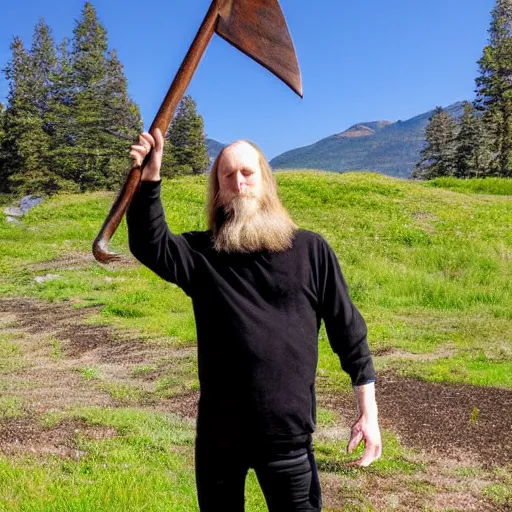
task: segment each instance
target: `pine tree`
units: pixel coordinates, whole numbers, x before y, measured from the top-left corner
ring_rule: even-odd
[[[51,29],[41,18],[35,27],[30,55],[32,60],[31,64],[33,68],[34,92],[34,100],[37,110],[44,116],[48,112],[51,92],[52,90],[52,79],[57,61],[55,43],[51,34]]]
[[[35,26],[31,49],[27,51],[19,38],[14,38],[11,46],[12,58],[4,70],[6,77],[9,82],[8,106],[5,115],[4,124],[6,134],[3,141],[2,150],[4,160],[2,181],[8,190],[16,193],[53,192],[59,189],[50,165],[50,148],[51,132],[49,122],[49,106],[52,88],[51,81],[56,61],[56,53],[50,27],[41,18]]]
[[[6,134],[5,131],[5,109],[4,104],[0,102],[0,192],[6,189],[3,185],[5,185],[6,174],[5,167],[5,157],[3,149],[3,146]]]
[[[80,150],[76,148],[74,135],[77,129],[73,102],[74,96],[71,61],[68,49],[68,42],[65,38],[58,47],[57,61],[51,81],[52,85],[49,104],[48,121],[49,132],[51,136],[49,157],[50,165],[58,180],[60,190],[77,193],[80,189],[79,182],[80,156]]]
[[[105,116],[102,123],[102,129],[109,139],[108,146],[110,150],[110,156],[107,171],[112,184],[119,184],[124,177],[129,166],[129,161],[127,157],[131,143],[135,140],[143,128],[139,108],[129,97],[127,87],[127,81],[123,73],[123,68],[116,51],[112,50],[109,54],[107,62],[106,84],[104,92],[104,110]]]
[[[121,63],[115,51],[107,53],[107,34],[90,2],[86,2],[80,19],[76,24],[70,47],[65,39],[56,50],[50,29],[42,19],[36,26],[31,48],[28,52],[19,38],[14,38],[11,48],[12,58],[4,70],[9,84],[8,105],[0,120],[3,132],[0,138],[0,189],[18,192],[55,192],[60,190],[83,191],[90,189],[118,187],[129,166],[129,146],[143,127],[138,107],[129,97]]]
[[[50,166],[50,145],[49,106],[52,87],[51,81],[57,61],[55,45],[50,28],[42,18],[35,25],[30,55],[32,101],[37,120],[37,129],[30,133],[32,148],[37,154],[37,162],[27,168],[25,173],[18,178],[12,176],[11,181],[17,182],[15,186],[19,191],[30,192],[53,192],[59,189],[55,176]]]
[[[107,137],[102,128],[103,121],[106,116],[104,108],[103,94],[107,81],[107,65],[106,52],[108,47],[106,30],[99,21],[95,10],[90,2],[86,2],[82,11],[81,17],[76,23],[73,33],[71,56],[71,76],[72,94],[71,98],[73,126],[69,136],[73,151],[72,180],[84,191],[88,189],[104,188],[109,185],[106,170],[109,160],[108,156]]]
[[[166,150],[171,154],[174,161],[174,172],[180,174],[200,174],[206,171],[209,164],[209,160],[206,143],[206,136],[204,132],[204,122],[202,117],[197,111],[196,103],[190,95],[186,95],[181,101],[166,137],[167,141],[167,146]]]
[[[429,123],[426,129],[426,137],[427,145],[421,152],[421,159],[416,165],[413,177],[421,179],[431,179],[442,176],[452,176],[456,174],[456,145],[457,127],[455,121],[451,118],[450,114],[440,107],[436,107],[433,115],[429,119]]]
[[[44,130],[44,121],[41,115],[40,107],[37,102],[37,75],[32,57],[26,50],[21,40],[15,36],[11,45],[12,58],[4,70],[7,79],[9,83],[8,106],[5,113],[5,135],[3,143],[4,165],[4,185],[10,191],[21,193],[27,191],[41,191],[49,177],[49,172],[46,166],[45,158],[48,141],[48,137]]]
[[[490,156],[487,150],[487,143],[482,118],[476,115],[474,107],[469,103],[465,101],[463,115],[460,121],[460,126],[457,138],[456,168],[454,176],[462,178],[483,177],[487,174],[490,161]]]
[[[0,101],[0,148],[1,146],[5,136],[4,124],[5,108],[4,104]]]
[[[71,116],[74,124],[69,136],[74,155],[73,172],[73,179],[79,186],[81,190],[117,187],[124,176],[129,165],[128,153],[130,145],[142,126],[138,108],[128,96],[126,79],[123,74],[122,67],[115,51],[108,54],[107,32],[98,19],[96,11],[90,2],[85,2],[81,18],[75,26],[71,55]]]
[[[2,174],[0,177],[0,191],[9,192],[11,188],[9,178],[14,174],[24,167],[16,135],[23,131],[20,125],[22,107],[24,103],[23,99],[28,96],[27,85],[24,79],[26,75],[28,67],[28,55],[23,45],[22,41],[18,38],[14,37],[10,47],[12,53],[12,57],[3,70],[6,78],[9,84],[8,101],[8,105],[6,110],[3,114],[3,127],[4,133],[1,150],[2,156]]]
[[[482,58],[478,61],[480,74],[476,81],[476,92],[477,96],[475,104],[478,109],[484,112],[484,120],[490,135],[493,153],[492,169],[493,175],[512,177],[512,0],[496,0],[496,5],[492,12],[492,19],[489,31],[489,44],[484,48]]]

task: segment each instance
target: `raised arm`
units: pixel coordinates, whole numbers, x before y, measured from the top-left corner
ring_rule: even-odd
[[[195,266],[191,248],[185,236],[172,234],[165,220],[165,215],[160,196],[161,183],[160,170],[162,162],[164,139],[158,128],[154,133],[154,137],[147,132],[140,134],[138,143],[132,146],[130,154],[134,164],[140,164],[149,152],[149,160],[144,168],[139,189],[135,195],[127,212],[127,220],[130,250],[139,261],[165,280],[175,283],[190,294],[190,285]]]

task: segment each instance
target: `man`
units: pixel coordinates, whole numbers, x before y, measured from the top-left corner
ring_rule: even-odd
[[[311,440],[315,424],[315,380],[318,352],[318,331],[323,318],[331,345],[352,379],[360,416],[352,429],[349,453],[363,440],[366,452],[354,465],[367,466],[381,455],[381,444],[374,390],[374,370],[367,342],[365,322],[351,301],[335,254],[321,236],[297,228],[278,199],[274,177],[262,153],[251,143],[240,141],[224,149],[213,165],[210,175],[208,206],[209,231],[172,234],[168,229],[159,195],[163,137],[159,131],[154,136],[144,132],[131,150],[132,159],[139,165],[151,150],[151,156],[143,172],[141,186],[130,207],[127,217],[131,252],[143,263],[164,279],[177,284],[191,297],[196,321],[200,388],[196,444],[196,480],[200,512],[242,512],[244,508],[244,485],[248,468],[254,468],[270,512],[321,511],[320,489]]]

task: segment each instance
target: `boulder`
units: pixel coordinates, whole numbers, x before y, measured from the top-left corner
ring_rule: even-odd
[[[25,196],[20,200],[20,204],[19,208],[25,213],[42,202],[43,198],[31,195],[27,195],[29,196]]]
[[[7,217],[7,222],[16,222],[23,217],[25,213],[42,202],[43,198],[31,195],[23,197],[20,201],[19,206],[13,206],[4,208],[4,212]]]

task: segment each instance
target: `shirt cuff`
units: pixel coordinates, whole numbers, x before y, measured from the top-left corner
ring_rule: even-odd
[[[366,381],[365,381],[362,383],[356,384],[358,385],[353,385],[353,388],[357,388],[370,384],[375,383],[376,379],[370,379]]]

